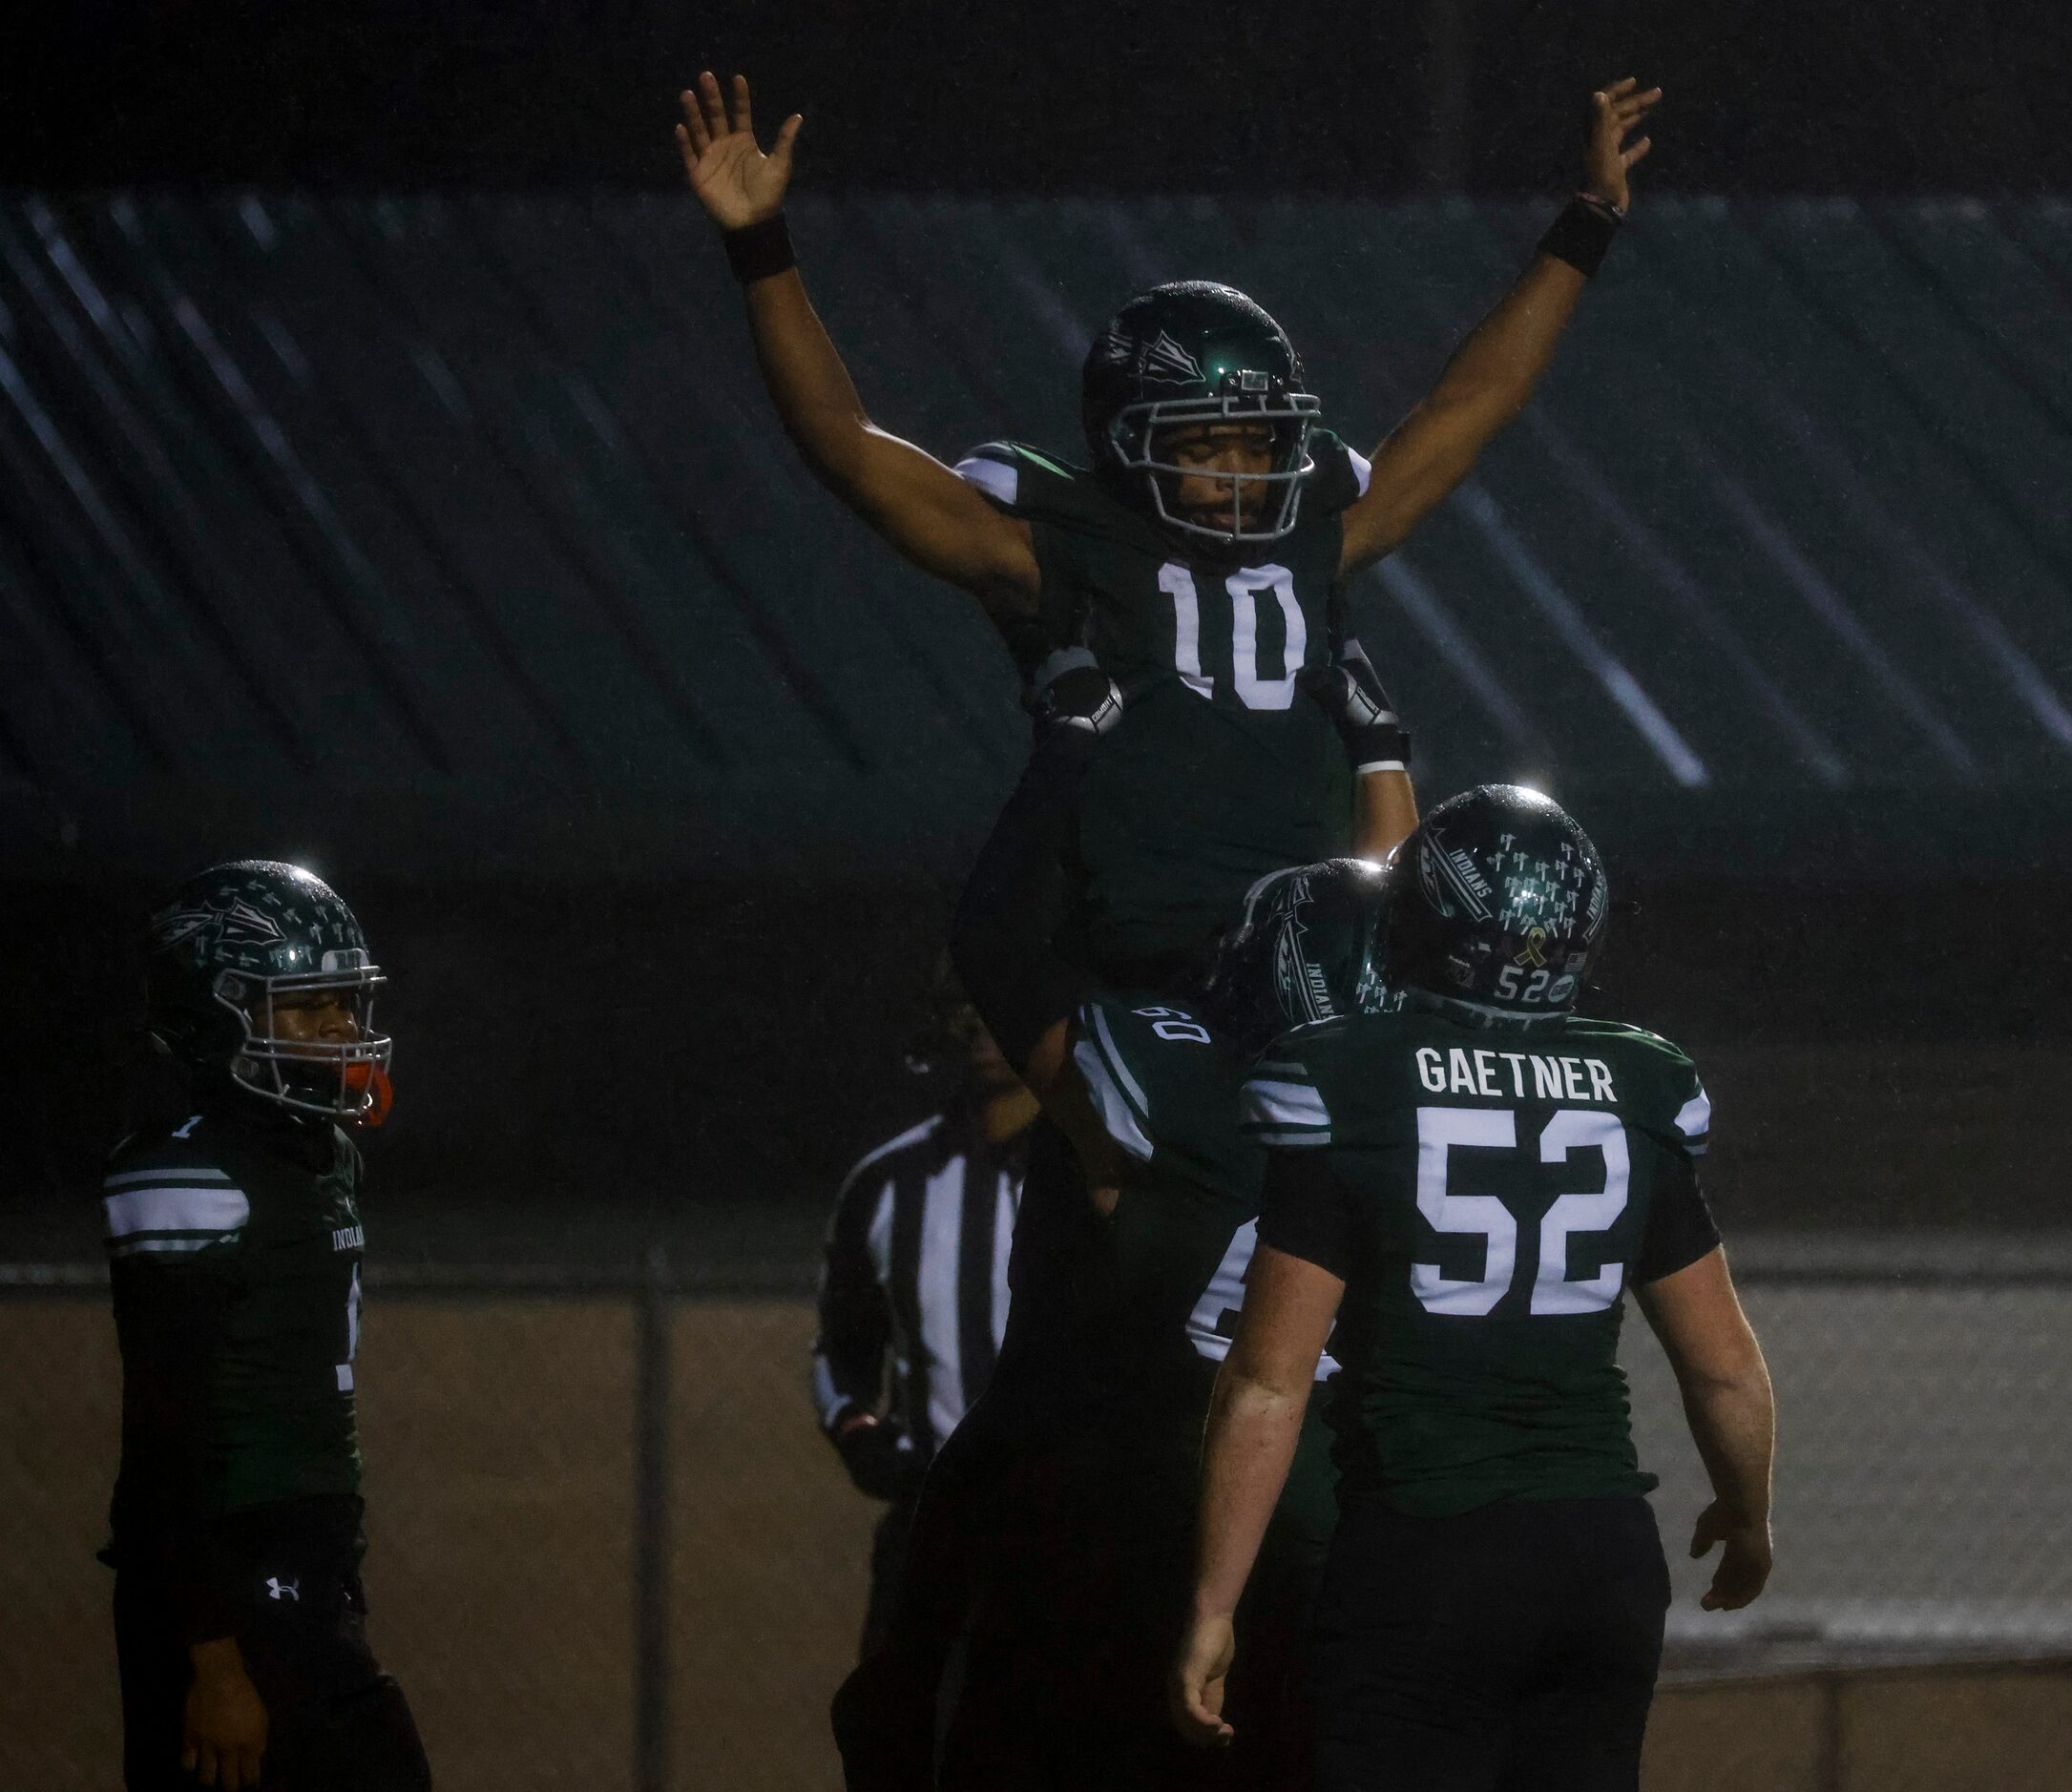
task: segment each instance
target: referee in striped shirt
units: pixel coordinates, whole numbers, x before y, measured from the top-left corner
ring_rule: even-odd
[[[946,959],[937,969],[932,994],[935,1047],[958,1068],[959,1085],[945,1109],[864,1156],[841,1186],[827,1238],[811,1387],[821,1425],[860,1491],[889,1503],[875,1532],[861,1653],[869,1656],[882,1638],[923,1473],[931,1457],[986,1386],[1005,1329],[1008,1302],[1007,1266],[1036,1100],[1021,1084],[950,972]]]

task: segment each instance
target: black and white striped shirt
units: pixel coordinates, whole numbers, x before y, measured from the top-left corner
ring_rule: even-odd
[[[924,1459],[931,1455],[983,1389],[994,1364],[1007,1318],[1009,1254],[1026,1161],[1027,1134],[995,1142],[983,1138],[971,1113],[959,1106],[902,1133],[864,1157],[843,1182],[827,1238],[812,1368],[812,1393],[821,1423],[830,1433],[853,1411],[876,1412],[890,1370],[890,1418]]]

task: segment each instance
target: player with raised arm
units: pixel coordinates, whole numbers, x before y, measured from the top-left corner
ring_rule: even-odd
[[[1155,991],[1103,991],[1076,1014],[1073,1073],[1113,1147],[1114,1188],[1095,1193],[1108,1219],[1048,1316],[1038,1376],[1020,1365],[998,1405],[982,1403],[974,1423],[1008,1427],[1016,1448],[994,1499],[992,1558],[973,1622],[965,1684],[945,1752],[945,1785],[1007,1783],[1139,1792],[1197,1784],[1202,1766],[1170,1732],[1162,1691],[1173,1633],[1185,1612],[1200,1438],[1215,1376],[1243,1300],[1266,1156],[1243,1127],[1240,1094],[1258,1048],[1286,1030],[1381,997],[1371,972],[1373,908],[1357,887],[1378,878],[1378,867],[1346,860],[1276,872],[1254,886],[1201,1001],[1181,1009]],[[1318,1423],[1282,1496],[1239,1620],[1248,1657],[1231,1693],[1245,1740],[1222,1782],[1233,1789],[1301,1786],[1305,1733],[1291,1698],[1308,1602],[1335,1514],[1328,1448]]]
[[[1649,145],[1626,140],[1660,98],[1628,78],[1593,95],[1583,192],[1559,216],[1517,284],[1461,344],[1430,394],[1366,457],[1329,431],[1287,334],[1246,295],[1205,281],[1162,285],[1129,302],[1093,342],[1081,374],[1088,470],[1019,445],[989,444],[952,467],[874,426],[807,297],[782,213],[801,121],[787,117],[767,155],[756,142],[747,80],[704,74],[682,97],[681,160],[743,286],[754,349],[782,424],[815,474],[911,563],[973,594],[1001,630],[1031,686],[1034,709],[1105,735],[1075,792],[1071,900],[1081,959],[1109,986],[1181,990],[1199,977],[1249,885],[1271,870],[1352,850],[1383,852],[1414,823],[1405,734],[1344,618],[1344,584],[1406,538],[1524,405],[1629,204],[1628,173]],[[1062,1064],[1064,1007],[1053,1000],[1036,1054],[1013,1059],[1040,1094]]]
[[[187,882],[150,922],[147,1021],[153,1042],[182,1073],[180,1114],[128,1136],[112,1155],[103,1187],[112,1292],[123,1368],[121,1460],[111,1510],[115,1626],[129,1791],[288,1786],[318,1792],[424,1792],[431,1779],[408,1703],[367,1648],[359,1568],[364,1547],[354,1363],[361,1330],[362,1156],[344,1127],[378,1124],[387,1110],[389,1041],[371,1031],[371,996],[382,979],[355,916],[324,881],[291,865],[257,860],[222,864]]]
[[[1656,1034],[1571,1011],[1607,913],[1606,879],[1589,838],[1545,796],[1487,785],[1436,806],[1394,860],[1386,900],[1380,969],[1403,1006],[1297,1030],[1270,1050],[1247,1085],[1248,1122],[1269,1152],[1259,1242],[1235,1342],[1218,1382],[1204,1451],[1194,1609],[1172,1674],[1173,1719],[1190,1740],[1229,1740],[1223,1697],[1233,1656],[1232,1615],[1287,1471],[1326,1336],[1343,1367],[1328,1409],[1341,1472],[1340,1511],[1312,1635],[1317,1786],[1452,1792],[1634,1792],[1669,1587],[1615,1357],[1624,1291],[1632,1287],[1670,1358],[1716,1498],[1697,1519],[1692,1553],[1725,1545],[1706,1608],[1747,1605],[1769,1576],[1773,1403],[1761,1352],[1737,1301],[1694,1168],[1709,1135],[1709,1104],[1688,1057]]]

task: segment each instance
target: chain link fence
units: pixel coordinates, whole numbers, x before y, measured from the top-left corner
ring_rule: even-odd
[[[713,1292],[657,1270],[622,1275],[433,1271],[374,1279],[362,1361],[374,1641],[408,1689],[446,1792],[523,1792],[576,1783],[638,1792],[818,1792],[839,1785],[825,1703],[851,1659],[875,1507],[854,1495],[813,1427],[803,1386],[811,1305],[799,1292]],[[2072,1554],[2062,1489],[2071,1482],[2072,1263],[2030,1253],[2021,1264],[1802,1261],[1753,1251],[1742,1281],[1780,1388],[1779,1566],[1770,1594],[1745,1615],[1698,1612],[1704,1567],[1682,1560],[1681,1537],[1706,1496],[1666,1372],[1637,1323],[1628,1349],[1643,1457],[1664,1477],[1658,1504],[1677,1577],[1668,1679],[1651,1747],[1649,1786],[1852,1792],[2050,1786],[2072,1751],[2072,1678],[2059,1672],[1958,1676],[1922,1663],[2072,1656]],[[65,1792],[117,1784],[118,1737],[105,1573],[94,1561],[116,1442],[118,1364],[96,1273],[15,1270],[0,1286],[0,1785]],[[1838,1668],[1906,1662],[1913,1677],[1838,1679]]]

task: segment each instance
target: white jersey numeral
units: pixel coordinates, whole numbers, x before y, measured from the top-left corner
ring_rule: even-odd
[[[1200,603],[1190,571],[1183,565],[1168,562],[1160,569],[1160,588],[1173,597],[1175,609],[1175,667],[1185,684],[1204,698],[1213,698],[1214,679],[1203,675],[1200,654]]]
[[[1541,1221],[1539,1263],[1530,1307],[1534,1314],[1568,1314],[1602,1310],[1617,1301],[1622,1288],[1623,1263],[1601,1264],[1597,1275],[1569,1281],[1566,1275],[1569,1234],[1608,1231],[1627,1205],[1631,1163],[1624,1128],[1614,1115],[1600,1111],[1558,1110],[1540,1136],[1540,1158],[1546,1164],[1565,1163],[1573,1150],[1600,1149],[1605,1171],[1604,1189],[1596,1193],[1561,1193]]]
[[[1279,710],[1292,707],[1297,679],[1308,652],[1307,621],[1296,594],[1293,574],[1285,566],[1269,565],[1237,570],[1226,576],[1224,585],[1232,605],[1233,691],[1246,707],[1257,710]],[[1215,679],[1203,672],[1201,655],[1201,604],[1191,570],[1183,564],[1169,561],[1159,570],[1159,587],[1173,599],[1175,614],[1174,667],[1185,684],[1203,698],[1214,698]],[[1261,672],[1258,635],[1258,594],[1270,591],[1279,604],[1286,630],[1280,673],[1269,677]]]
[[[346,1350],[345,1360],[336,1365],[336,1386],[339,1392],[354,1391],[355,1386],[355,1362],[360,1341],[362,1318],[362,1292],[359,1267],[354,1265],[345,1309],[346,1334]]]
[[[1446,1277],[1437,1263],[1413,1263],[1413,1290],[1428,1311],[1476,1317],[1490,1313],[1509,1289],[1516,1260],[1517,1221],[1500,1199],[1488,1196],[1458,1196],[1447,1192],[1452,1147],[1516,1148],[1515,1116],[1507,1110],[1420,1108],[1417,1112],[1419,1145],[1416,1200],[1419,1211],[1437,1232],[1480,1235],[1487,1240],[1484,1272],[1480,1278],[1455,1279]]]
[[[1437,1264],[1413,1263],[1412,1286],[1420,1302],[1433,1313],[1472,1317],[1489,1314],[1510,1290],[1517,1267],[1517,1220],[1496,1196],[1458,1196],[1449,1191],[1452,1148],[1517,1149],[1515,1115],[1509,1110],[1419,1108],[1417,1206],[1437,1232],[1482,1236],[1486,1254],[1481,1277],[1447,1278]],[[1602,1190],[1558,1195],[1540,1221],[1538,1261],[1530,1303],[1534,1315],[1580,1314],[1602,1310],[1617,1302],[1622,1289],[1624,1264],[1601,1262],[1596,1274],[1571,1280],[1566,1273],[1571,1234],[1606,1232],[1618,1221],[1629,1199],[1630,1157],[1625,1130],[1616,1115],[1600,1111],[1562,1108],[1554,1114],[1539,1136],[1539,1159],[1544,1165],[1564,1165],[1576,1150],[1601,1151],[1605,1174]]]
[[[1235,1336],[1237,1321],[1243,1307],[1245,1279],[1258,1240],[1256,1220],[1247,1220],[1236,1231],[1209,1283],[1188,1319],[1187,1331],[1196,1350],[1203,1357],[1218,1363],[1225,1361]],[[1321,1355],[1313,1379],[1321,1383],[1336,1373],[1340,1365],[1331,1355],[1328,1346]]]

